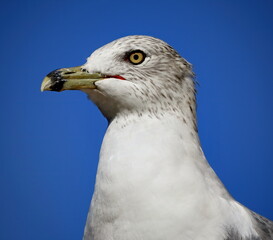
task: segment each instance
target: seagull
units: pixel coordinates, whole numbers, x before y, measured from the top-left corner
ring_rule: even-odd
[[[96,179],[95,188],[87,218],[83,239],[88,240],[226,240],[273,240],[273,222],[250,210],[235,200],[228,192],[207,161],[200,144],[197,128],[196,111],[196,95],[194,75],[191,65],[170,46],[162,40],[148,36],[135,35],[121,38],[106,45],[93,52],[84,65],[78,67],[57,69],[49,74],[43,79],[41,91],[83,90],[107,119],[109,124],[102,143]]]

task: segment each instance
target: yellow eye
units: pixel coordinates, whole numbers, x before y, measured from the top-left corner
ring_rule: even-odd
[[[129,59],[131,63],[136,65],[142,63],[145,59],[146,56],[145,55],[142,51],[138,50],[131,52],[129,56]]]

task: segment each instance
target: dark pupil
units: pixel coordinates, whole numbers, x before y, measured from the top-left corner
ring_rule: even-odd
[[[134,60],[138,60],[139,58],[140,57],[136,54],[133,56]]]

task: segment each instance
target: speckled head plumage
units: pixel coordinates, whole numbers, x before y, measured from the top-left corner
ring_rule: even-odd
[[[106,75],[119,75],[126,79],[124,82],[116,79],[109,79],[109,81],[102,81],[96,82],[97,87],[97,91],[89,90],[86,91],[91,99],[95,102],[107,118],[112,118],[117,113],[123,110],[134,112],[145,112],[146,110],[159,115],[165,110],[185,113],[189,110],[195,115],[195,89],[191,65],[176,52],[173,48],[163,41],[159,39],[147,36],[128,36],[114,41],[96,50],[87,60],[87,62],[83,67],[91,73],[102,73]],[[139,50],[145,54],[145,59],[141,64],[135,65],[128,60],[129,53]],[[106,104],[105,101],[110,101],[114,104]],[[103,102],[101,98],[106,98]]]

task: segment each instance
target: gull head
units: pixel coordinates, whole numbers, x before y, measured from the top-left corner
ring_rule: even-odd
[[[146,113],[156,115],[162,114],[165,112],[186,113],[191,107],[191,112],[195,112],[195,89],[191,65],[176,52],[173,48],[163,41],[159,39],[147,36],[136,35],[124,37],[109,43],[93,52],[84,65],[78,67],[58,69],[48,74],[42,83],[41,90],[59,91],[68,90],[81,90],[88,94],[89,98],[96,104],[104,115],[110,120],[120,114],[129,113],[133,113],[142,114]]]

